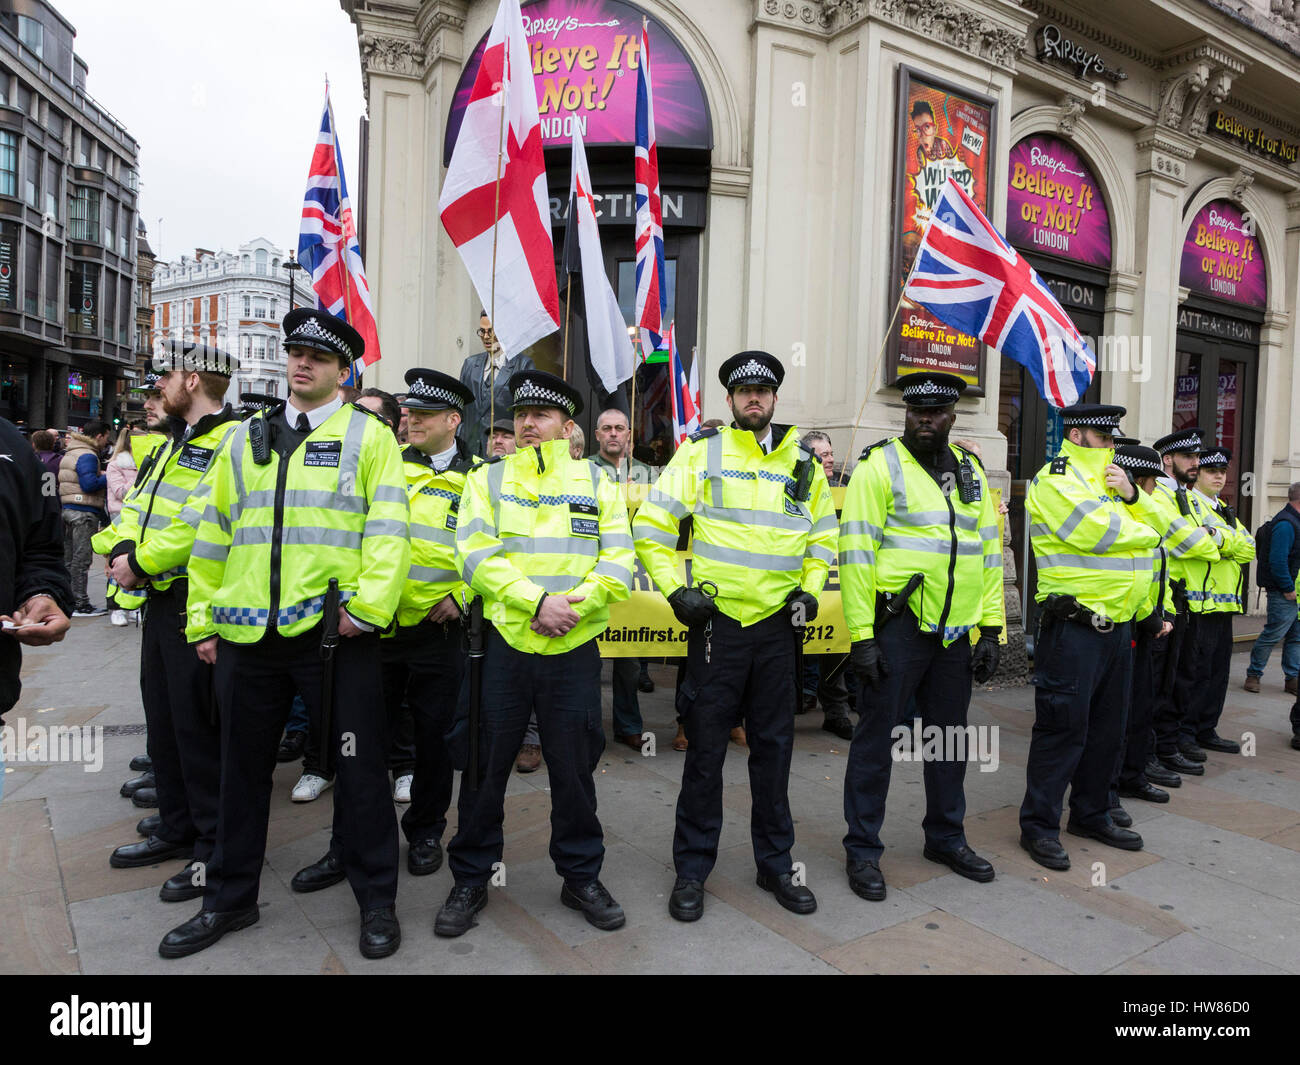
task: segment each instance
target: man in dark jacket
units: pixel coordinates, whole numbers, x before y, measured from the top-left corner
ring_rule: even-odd
[[[21,644],[41,646],[61,640],[68,629],[72,598],[68,574],[63,562],[63,548],[59,514],[49,508],[42,492],[44,468],[32,449],[12,423],[0,417],[0,624],[0,716],[16,705],[20,691]],[[3,771],[0,767],[0,792],[3,787]]]
[[[1272,650],[1279,641],[1283,642],[1282,664],[1285,692],[1298,695],[1298,676],[1300,672],[1300,619],[1298,615],[1296,581],[1300,550],[1300,481],[1290,486],[1287,505],[1273,519],[1268,555],[1257,560],[1259,584],[1266,589],[1268,606],[1266,622],[1253,647],[1244,685],[1246,691],[1257,693],[1261,691],[1260,682]]]

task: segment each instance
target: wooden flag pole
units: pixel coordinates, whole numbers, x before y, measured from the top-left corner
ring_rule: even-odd
[[[565,327],[563,347],[563,368],[562,377],[567,382],[568,361],[571,312],[572,274],[569,273],[566,284],[566,298]],[[572,225],[576,224],[576,219],[571,217],[568,224]]]
[[[494,224],[489,309],[489,326],[492,331],[493,339],[497,340],[496,335],[495,294],[498,239],[500,194],[504,148],[504,134],[506,119],[506,95],[509,84],[510,60],[510,48],[508,39],[504,52],[503,80],[499,93],[500,118],[497,172],[494,191]],[[497,372],[492,350],[488,348],[487,353],[490,392],[489,413],[489,425],[485,444],[490,444],[492,426],[495,422],[495,384]]]
[[[625,505],[630,506],[630,484],[632,468],[631,464],[635,445],[635,424],[638,364],[636,354],[639,347],[643,354],[643,346],[640,335],[640,329],[634,339],[634,364],[632,376],[629,422],[629,440],[627,458],[627,475],[625,479]]]

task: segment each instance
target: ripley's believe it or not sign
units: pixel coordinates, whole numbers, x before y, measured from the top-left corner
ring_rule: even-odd
[[[1191,221],[1184,241],[1179,284],[1194,294],[1246,307],[1263,309],[1266,305],[1266,271],[1250,219],[1231,201],[1219,198],[1204,206]]]
[[[1006,231],[1009,241],[1018,248],[1105,270],[1111,265],[1111,235],[1109,213],[1090,169],[1071,144],[1050,135],[1034,135],[1021,140],[1012,148],[1009,159],[1009,182]]]
[[[637,85],[643,11],[621,0],[537,0],[520,7],[528,41],[544,148],[570,148],[575,122],[587,147],[634,144]],[[651,52],[656,136],[658,148],[713,148],[710,114],[704,92],[693,66],[668,30],[651,16],[648,29]],[[486,33],[468,59],[454,95],[444,148],[444,164],[449,162],[486,44]]]

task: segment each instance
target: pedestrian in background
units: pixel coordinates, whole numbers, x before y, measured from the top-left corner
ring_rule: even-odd
[[[72,617],[91,617],[105,615],[107,608],[91,606],[87,589],[88,572],[93,556],[91,540],[102,524],[106,524],[107,478],[101,470],[101,454],[109,439],[110,429],[102,420],[91,420],[79,431],[70,431],[67,449],[60,462],[58,473],[58,488],[62,508],[65,563],[71,578],[75,605]]]
[[[1259,530],[1256,541],[1259,552],[1257,584],[1265,589],[1267,597],[1267,620],[1253,647],[1243,688],[1249,692],[1260,693],[1260,681],[1273,649],[1279,641],[1283,641],[1282,665],[1285,692],[1297,695],[1297,678],[1300,673],[1300,613],[1297,606],[1296,580],[1300,567],[1300,499],[1300,481],[1290,485],[1287,504]]]

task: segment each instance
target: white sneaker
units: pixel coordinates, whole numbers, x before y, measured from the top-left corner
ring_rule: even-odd
[[[393,796],[394,801],[398,803],[410,803],[411,799],[411,788],[413,780],[413,774],[405,774],[396,778],[394,783]]]
[[[111,625],[119,627],[126,626],[128,622],[126,611],[119,609],[114,609],[111,613],[110,617]]]
[[[316,800],[324,791],[333,786],[334,780],[326,779],[312,773],[304,773],[294,787],[291,793],[291,801],[296,802],[310,802]]]

